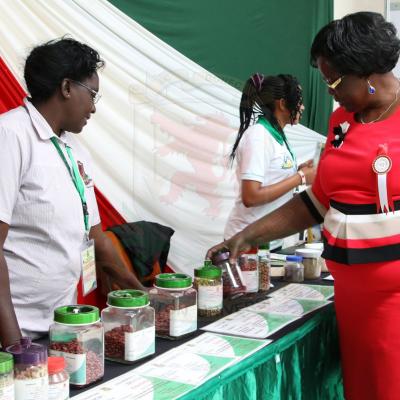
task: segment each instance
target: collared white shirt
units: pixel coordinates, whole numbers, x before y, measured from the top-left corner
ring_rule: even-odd
[[[268,186],[279,182],[290,177],[296,173],[296,166],[292,156],[288,150],[285,144],[278,143],[262,124],[256,123],[248,128],[244,133],[237,150],[237,166],[236,173],[240,189],[233,208],[228,218],[224,233],[224,238],[228,239],[245,228],[245,227],[280,207],[293,197],[293,190],[289,191],[280,197],[270,202],[259,206],[251,207],[245,207],[242,201],[241,185],[243,180],[251,180],[260,182],[262,187]],[[282,245],[283,240],[278,240],[270,243],[271,249],[277,248]]]
[[[58,138],[44,118],[28,100],[25,104],[0,116],[0,220],[9,225],[9,231],[4,246],[4,252],[9,272],[12,299],[20,327],[25,335],[35,336],[48,331],[49,326],[52,322],[54,309],[59,306],[76,303],[76,288],[80,275],[80,248],[85,239],[85,230],[81,200],[67,168],[50,139],[55,136],[64,150],[66,143],[71,149],[75,160],[80,166],[81,175],[85,176],[85,194],[89,212],[90,226],[97,225],[100,221],[94,190],[89,155],[71,133],[65,132]],[[69,159],[65,151],[65,158]]]

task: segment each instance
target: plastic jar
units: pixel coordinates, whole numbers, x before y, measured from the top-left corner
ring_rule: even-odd
[[[302,249],[297,249],[295,253],[303,258],[302,262],[304,267],[304,279],[316,279],[320,278],[321,274],[321,264],[319,260],[321,252],[318,250],[306,248]]]
[[[288,256],[287,255],[286,260],[284,267],[284,280],[288,282],[296,283],[303,282],[304,280],[304,267],[302,263],[302,257],[298,256]]]
[[[194,286],[198,294],[198,315],[209,317],[221,314],[223,306],[223,297],[222,274],[221,269],[212,265],[210,261],[206,260],[203,267],[195,269],[194,272],[195,277],[194,282]]]
[[[14,375],[14,366],[13,357],[10,353],[0,352],[0,400],[14,400],[15,397],[13,373]]]
[[[54,324],[50,325],[49,336],[50,341],[49,348],[49,354],[52,356],[60,356],[65,358],[71,386],[78,387],[84,387],[101,379],[104,374],[104,337],[103,324],[100,322],[99,311],[97,307],[86,305],[70,305],[57,308],[54,312]]]
[[[246,293],[253,293],[258,292],[259,288],[259,281],[258,260],[257,249],[253,249],[243,254],[238,257],[238,262],[243,278],[243,282],[246,287]]]
[[[44,400],[48,400],[48,381],[47,358],[47,348],[39,344],[32,343],[31,338],[27,337],[22,337],[19,343],[12,345],[6,348],[7,352],[12,354],[14,358],[14,374],[15,396],[16,400],[35,400],[39,399]]]
[[[138,290],[118,290],[108,293],[107,308],[103,309],[101,314],[105,333],[105,358],[109,360],[123,363],[130,364],[149,356],[155,353],[155,315],[154,310],[150,305],[149,296],[146,292]]]
[[[212,260],[212,264],[218,267],[222,270],[223,292],[224,297],[235,295],[239,293],[245,293],[246,289],[241,271],[237,264],[230,264],[229,259],[230,253],[226,251],[220,251],[213,256]]]
[[[270,280],[271,266],[269,246],[268,244],[259,246],[258,254],[258,259],[259,281],[259,291],[268,291],[270,288]]]
[[[156,276],[154,287],[149,290],[150,302],[155,311],[156,336],[172,339],[177,339],[197,330],[197,295],[196,291],[192,286],[192,278],[186,274],[172,273],[164,273]]]
[[[48,400],[65,400],[69,399],[69,376],[65,369],[66,364],[64,357],[49,357],[48,360]]]
[[[318,250],[320,251],[319,263],[320,261],[321,267],[321,271],[324,272],[328,272],[328,271],[324,258],[321,256],[324,249],[324,246],[322,242],[316,242],[312,243],[306,243],[304,246],[306,247],[304,248]]]

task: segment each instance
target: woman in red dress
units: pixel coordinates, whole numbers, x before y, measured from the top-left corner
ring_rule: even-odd
[[[208,256],[223,247],[230,249],[232,260],[240,252],[258,244],[289,235],[320,222],[324,222],[324,257],[335,280],[335,305],[339,329],[345,396],[347,400],[398,400],[400,396],[400,106],[400,82],[391,71],[396,65],[400,50],[400,41],[396,36],[396,29],[379,14],[366,12],[348,15],[325,26],[315,37],[311,51],[312,65],[318,68],[332,95],[340,106],[331,116],[326,148],[320,162],[314,183],[310,188],[274,212],[257,221],[229,240],[210,249]]]

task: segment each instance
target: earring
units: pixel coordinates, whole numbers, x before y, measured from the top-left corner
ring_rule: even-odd
[[[375,94],[376,90],[374,86],[372,86],[369,80],[367,80],[368,86],[368,93],[371,94]]]

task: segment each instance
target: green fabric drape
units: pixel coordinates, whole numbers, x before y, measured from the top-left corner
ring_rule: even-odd
[[[210,1],[165,0],[161,2],[156,0],[108,0],[115,6],[158,37],[189,58],[235,87],[241,90],[246,79],[254,72],[261,72],[266,74],[289,73],[297,76],[303,86],[306,109],[302,120],[303,124],[325,135],[328,117],[332,107],[332,102],[318,72],[309,65],[309,52],[312,41],[318,30],[333,18],[333,0],[254,0],[245,3],[241,0]]]
[[[239,363],[231,367],[193,391],[181,398],[187,400],[262,400],[339,400],[344,399],[338,345],[338,338],[336,320],[333,305],[329,305],[315,315],[303,325]]]

